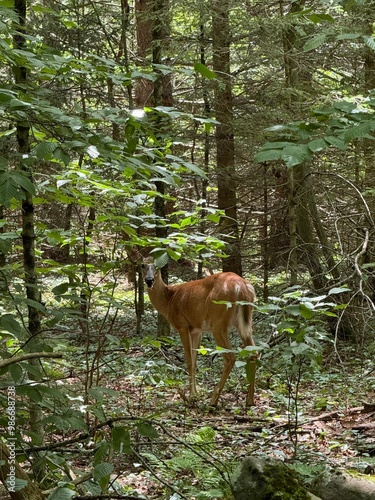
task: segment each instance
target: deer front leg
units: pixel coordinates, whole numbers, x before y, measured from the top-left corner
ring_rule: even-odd
[[[201,331],[195,330],[191,331],[187,328],[179,331],[180,336],[183,344],[185,356],[185,360],[187,365],[189,378],[189,399],[191,400],[197,398],[196,379],[197,351],[199,347],[201,339]]]

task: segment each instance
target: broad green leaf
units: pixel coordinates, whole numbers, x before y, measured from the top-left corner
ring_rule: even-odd
[[[324,137],[325,141],[329,144],[341,150],[346,150],[347,148],[347,144],[341,139],[337,137],[333,136],[326,136],[328,137]]]
[[[317,48],[323,44],[326,40],[327,39],[327,35],[323,33],[314,37],[309,40],[304,44],[303,49],[306,52],[313,50]]]
[[[111,446],[109,442],[104,440],[100,442],[100,443],[96,449],[94,455],[94,463],[93,461],[94,466],[95,466],[102,463],[107,455],[111,448]]]
[[[56,286],[51,290],[54,295],[62,295],[68,291],[70,286],[69,282],[65,282]]]
[[[327,143],[324,139],[318,138],[320,139],[315,139],[309,142],[308,144],[308,148],[313,152],[317,152],[323,150],[327,148]]]
[[[317,24],[323,21],[327,21],[331,23],[333,23],[335,22],[333,17],[328,14],[320,13],[315,13],[305,16],[315,24]]]
[[[158,270],[162,268],[168,263],[169,259],[167,251],[164,249],[158,249],[156,250],[151,252],[152,257],[153,255],[155,266]]]
[[[113,465],[107,462],[106,462],[99,464],[94,468],[93,475],[95,481],[99,481],[103,478],[110,475],[114,469]]]
[[[49,387],[45,385],[41,384],[39,384],[36,386],[39,391],[45,395],[52,398],[53,399],[64,403],[65,402],[67,401],[65,394],[60,390],[53,387]]]
[[[216,73],[208,68],[203,64],[199,62],[198,62],[194,64],[194,67],[195,71],[199,73],[206,78],[211,79],[217,78],[217,77]]]
[[[301,342],[297,342],[299,343],[294,343],[291,349],[294,355],[299,356],[297,355],[302,355],[304,354],[311,349],[309,345],[305,343]]]
[[[348,129],[344,132],[344,140],[347,142],[351,142],[352,140],[365,137],[370,139],[373,137],[369,136],[369,132],[375,129],[375,121],[369,120],[368,121],[360,123],[361,124],[355,126]]]
[[[28,174],[24,172],[16,170],[12,172],[12,175],[14,179],[18,186],[18,187],[22,188],[26,191],[31,194],[35,194],[35,187]],[[24,196],[21,197],[24,198]]]
[[[151,438],[155,438],[155,439],[159,437],[159,435],[156,429],[151,424],[147,423],[143,422],[145,423],[141,423],[137,424],[137,429],[140,435]]]
[[[34,148],[34,152],[38,159],[50,159],[58,146],[57,142],[44,141],[37,144],[38,145]]]
[[[5,255],[9,252],[12,247],[12,242],[9,240],[2,238],[2,235],[0,235],[0,252],[1,252]]]
[[[54,152],[54,158],[60,161],[65,165],[67,166],[70,162],[70,157],[65,150],[60,147],[58,147]]]
[[[314,313],[313,309],[306,306],[306,304],[302,303],[300,305],[300,312],[303,318],[307,319],[311,319],[314,315]]]
[[[0,328],[9,332],[16,336],[16,337],[20,339],[25,338],[26,333],[25,330],[21,324],[16,320],[14,315],[10,314],[5,314],[0,317]]]
[[[287,312],[293,315],[294,316],[299,316],[301,313],[300,306],[297,304],[292,304],[285,307],[286,312]]]
[[[270,161],[280,160],[281,158],[281,151],[280,149],[276,149],[272,150],[270,149],[266,150],[262,150],[256,153],[254,158],[256,162],[260,163]]]
[[[128,428],[116,426],[112,428],[112,445],[114,450],[120,453],[132,454],[132,450],[130,444],[130,434]]]
[[[300,164],[311,157],[311,155],[307,147],[303,145],[290,145],[282,150],[281,157],[285,162],[288,167],[292,167]]]
[[[17,392],[21,395],[25,395],[32,401],[37,403],[43,400],[43,398],[41,394],[38,389],[32,386],[24,385],[26,386],[20,386],[17,388]]]
[[[343,111],[346,113],[352,113],[357,107],[357,105],[355,103],[343,100],[336,102],[332,106],[336,109],[340,109],[338,110]]]
[[[28,481],[23,479],[16,478],[15,481],[15,490],[16,492],[22,490],[28,483]]]
[[[336,37],[336,40],[351,40],[360,38],[361,35],[358,33],[348,33],[344,34],[338,35]]]
[[[9,366],[9,372],[15,384],[19,383],[23,377],[23,372],[24,374],[22,367],[19,363],[14,363]]]
[[[363,36],[365,43],[371,50],[375,51],[375,40],[373,36]]]
[[[69,500],[74,496],[76,495],[75,491],[72,490],[68,488],[63,487],[59,487],[54,490],[53,491],[47,498],[47,500]]]
[[[9,209],[12,199],[19,199],[19,191],[16,184],[11,176],[8,172],[0,172],[0,194],[1,204]]]
[[[110,477],[110,476],[114,469],[114,467],[111,463],[105,462],[106,463],[99,464],[94,467],[93,473],[93,477],[94,481],[98,483],[102,488],[103,490],[107,485],[109,481]]]
[[[273,142],[267,142],[262,145],[262,150],[269,150],[282,149],[289,146],[292,143],[289,141],[275,141]]]

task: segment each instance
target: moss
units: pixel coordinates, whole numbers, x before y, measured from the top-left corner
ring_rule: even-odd
[[[288,468],[283,464],[277,464],[273,463],[271,464],[266,464],[262,475],[262,479],[265,484],[263,490],[264,498],[268,500],[309,500],[310,498],[305,488],[299,484],[297,474],[292,470]]]
[[[298,474],[283,463],[273,459],[266,459],[255,457],[248,457],[236,470],[233,476],[233,492],[236,500],[310,500],[310,496],[304,486],[298,483],[300,480]]]

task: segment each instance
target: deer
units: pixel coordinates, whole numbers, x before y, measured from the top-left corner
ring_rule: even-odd
[[[220,379],[213,392],[209,406],[216,407],[224,386],[230,374],[235,363],[236,357],[232,349],[228,334],[231,327],[235,327],[240,335],[244,347],[251,346],[255,348],[252,332],[252,323],[253,305],[255,301],[255,290],[249,282],[233,272],[222,272],[182,284],[166,285],[162,278],[161,273],[152,260],[143,263],[144,273],[144,278],[151,303],[156,310],[166,318],[169,323],[179,334],[183,345],[189,380],[189,401],[197,400],[196,378],[197,356],[203,332],[211,332],[218,347],[224,349],[223,354],[224,367]],[[256,361],[257,357],[255,353],[248,359],[247,372],[250,384],[246,398],[246,406],[254,405]]]

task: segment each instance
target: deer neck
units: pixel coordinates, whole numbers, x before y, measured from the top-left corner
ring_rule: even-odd
[[[167,318],[168,314],[169,303],[172,295],[171,290],[164,282],[159,271],[157,275],[156,275],[154,284],[152,288],[147,290],[151,302],[153,306],[156,310]]]

